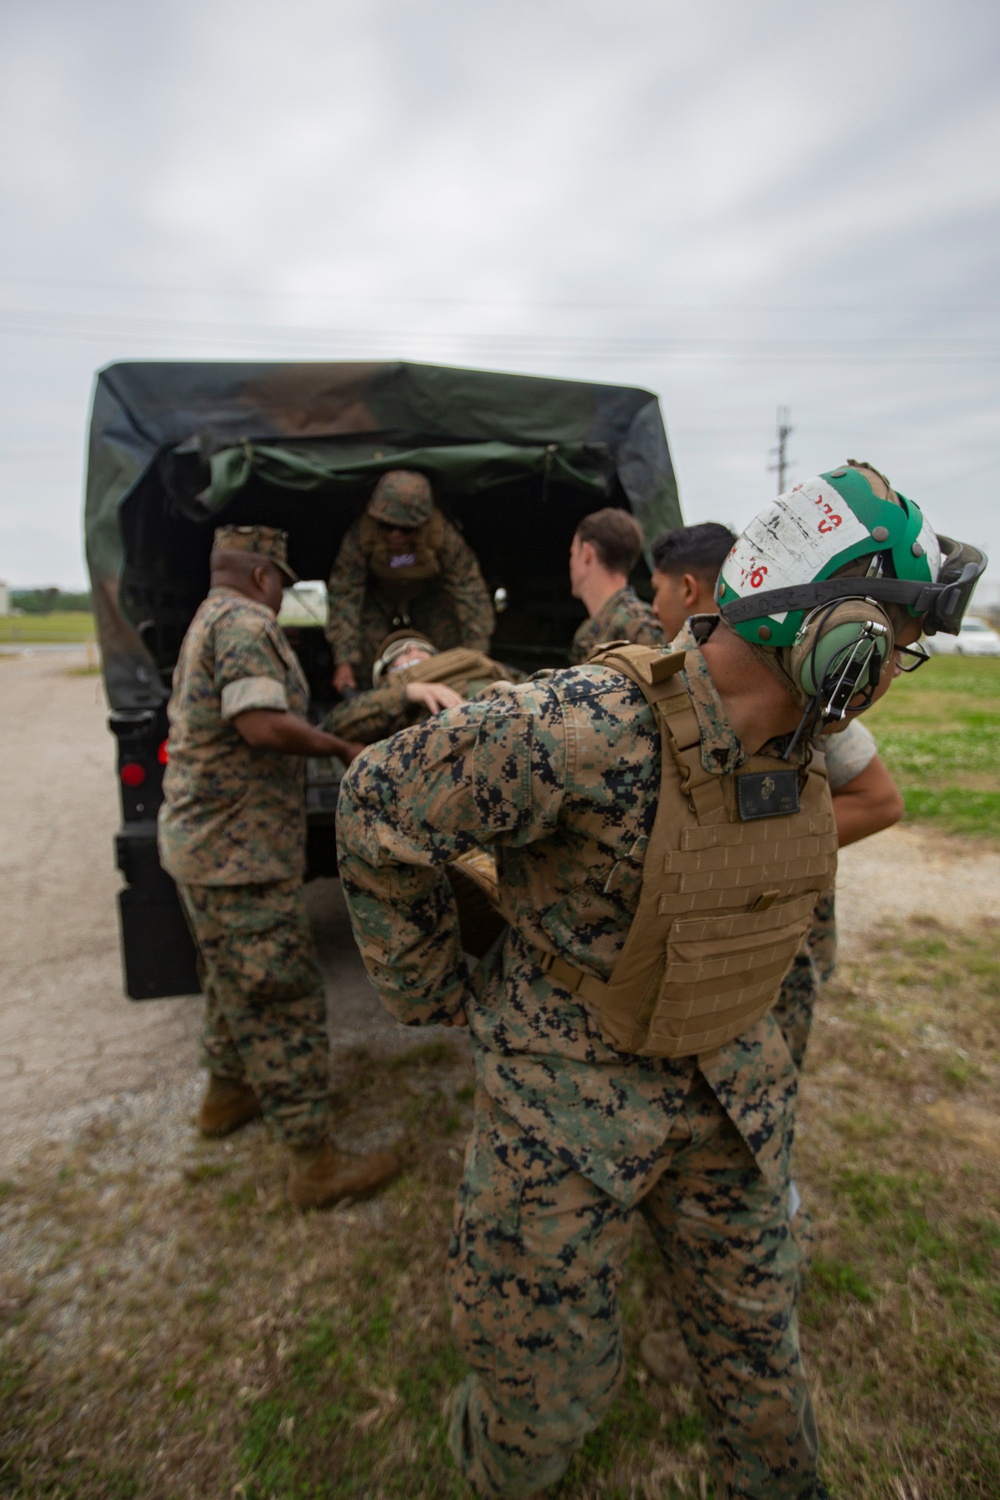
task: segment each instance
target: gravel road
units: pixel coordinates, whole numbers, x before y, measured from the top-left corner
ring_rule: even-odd
[[[114,866],[113,839],[118,822],[113,740],[106,727],[106,709],[100,677],[86,674],[87,648],[0,656],[0,829],[0,863],[5,897],[0,949],[0,1028],[0,1173],[16,1165],[40,1139],[70,1137],[98,1113],[136,1113],[155,1139],[158,1115],[171,1134],[193,1109],[202,1087],[195,1060],[200,1001],[196,996],[134,1004],[122,994],[115,897],[121,880]],[[924,912],[955,926],[988,914],[1000,917],[1000,854],[912,827],[900,827],[844,851],[838,885],[841,928],[845,945],[858,945],[870,923]],[[377,1003],[355,952],[337,881],[321,881],[308,889],[324,970],[335,1055],[360,1044],[379,1054],[413,1046],[415,1033],[394,1024]]]

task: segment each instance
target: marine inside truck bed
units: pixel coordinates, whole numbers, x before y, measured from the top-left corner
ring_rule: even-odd
[[[568,545],[582,515],[609,504],[633,511],[648,540],[682,520],[658,399],[641,389],[402,363],[132,363],[113,364],[98,374],[93,401],[85,507],[86,545],[112,730],[117,738],[122,819],[116,854],[126,883],[119,896],[126,993],[138,1000],[198,990],[193,951],[172,884],[158,864],[155,827],[165,754],[167,700],[180,642],[208,586],[210,548],[215,525],[265,523],[288,530],[291,565],[304,580],[326,580],[348,525],[360,514],[380,474],[391,468],[415,469],[429,476],[438,503],[475,551],[490,591],[503,603],[490,654],[524,671],[566,664],[567,649],[584,610],[568,593]],[[337,777],[314,767],[307,794],[309,876],[335,874],[334,816]],[[309,681],[317,716],[333,699],[330,650],[319,620],[287,628]]]

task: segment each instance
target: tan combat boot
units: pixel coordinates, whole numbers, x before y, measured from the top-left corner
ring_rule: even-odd
[[[379,1152],[362,1155],[339,1152],[329,1141],[319,1146],[292,1147],[292,1163],[287,1185],[288,1198],[294,1206],[304,1209],[328,1207],[344,1197],[362,1197],[380,1188],[399,1172],[400,1163],[392,1152]]]
[[[201,1135],[210,1138],[222,1137],[261,1117],[261,1105],[252,1087],[244,1081],[210,1074],[208,1086],[199,1111],[197,1123]]]

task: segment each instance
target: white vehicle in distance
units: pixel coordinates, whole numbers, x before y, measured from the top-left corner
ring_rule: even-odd
[[[957,636],[939,634],[926,638],[924,643],[932,655],[953,654],[968,656],[1000,656],[1000,634],[984,621],[974,617],[966,617],[962,622]]]

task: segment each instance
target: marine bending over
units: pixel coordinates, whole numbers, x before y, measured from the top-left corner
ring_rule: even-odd
[[[691,616],[718,613],[717,592],[720,572],[738,537],[727,527],[715,521],[675,528],[652,543],[653,610],[668,642],[678,636]],[[872,735],[857,718],[842,732],[822,742],[840,848],[890,827],[903,816],[902,796],[878,755]],[[783,983],[773,1009],[796,1066],[802,1066],[821,985],[831,978],[836,958],[835,900],[832,889],[819,897],[812,926]]]
[[[479,1087],[450,1257],[453,1330],[472,1371],[451,1396],[449,1441],[460,1468],[480,1496],[521,1496],[557,1483],[583,1438],[607,1412],[623,1373],[619,1300],[633,1213],[643,1213],[664,1255],[680,1326],[710,1404],[709,1446],[717,1493],[749,1500],[803,1500],[823,1494],[816,1470],[816,1433],[794,1315],[800,1256],[789,1226],[789,1165],[798,1075],[769,1008],[821,894],[831,884],[837,839],[824,774],[807,738],[849,720],[887,690],[924,626],[956,629],[983,559],[936,538],[917,508],[868,467],[847,466],[797,486],[744,530],[724,571],[723,618],[696,619],[670,652],[633,646],[515,687],[502,684],[362,752],[345,776],[338,815],[340,871],[356,937],[371,979],[394,1016],[408,1024],[469,1020]],[[507,928],[472,974],[462,951],[447,863],[477,848],[495,852]],[[776,615],[755,578],[781,582]]]
[[[389,632],[404,628],[425,634],[442,650],[462,645],[486,652],[495,626],[494,609],[476,558],[458,530],[435,503],[431,486],[425,475],[409,470],[390,470],[379,478],[363,514],[350,526],[343,539],[328,582],[329,608],[327,634],[335,662],[333,685],[340,694],[367,687],[380,643]]]

